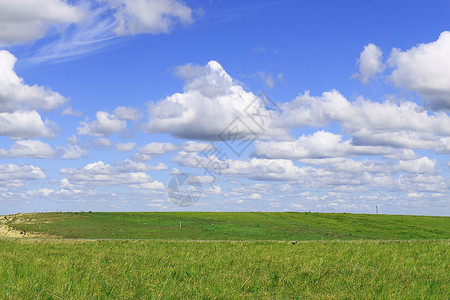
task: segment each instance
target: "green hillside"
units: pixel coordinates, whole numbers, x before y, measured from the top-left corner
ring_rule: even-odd
[[[50,213],[18,214],[9,217],[7,224],[11,227],[29,232],[37,232],[48,235],[69,238],[138,239],[215,240],[357,240],[363,239],[380,240],[397,239],[401,240],[422,239],[450,239],[450,217],[441,217],[393,215],[341,214],[319,213],[300,213],[290,212],[276,213],[254,212],[149,212],[81,212],[79,213]]]

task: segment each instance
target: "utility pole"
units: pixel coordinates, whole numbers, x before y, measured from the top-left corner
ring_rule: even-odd
[[[376,214],[378,214],[378,206],[376,206]]]

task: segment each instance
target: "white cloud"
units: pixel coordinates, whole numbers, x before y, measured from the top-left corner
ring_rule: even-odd
[[[138,153],[136,153],[132,156],[131,160],[139,162],[151,161],[152,159],[152,157],[150,155]]]
[[[210,187],[205,190],[205,193],[211,195],[218,195],[222,193],[222,190],[220,186],[214,185]]]
[[[387,146],[412,149],[435,149],[443,147],[441,137],[450,135],[450,118],[447,113],[442,112],[431,114],[413,102],[403,102],[399,104],[388,102],[380,103],[362,99],[352,102],[348,101],[338,91],[324,92],[321,97],[313,97],[306,93],[301,95],[291,102],[279,104],[283,111],[283,116],[275,123],[279,126],[295,127],[300,126],[307,126],[318,127],[325,126],[330,122],[338,122],[343,129],[343,133],[351,134],[354,146]]]
[[[185,80],[184,93],[176,93],[149,107],[150,121],[142,127],[147,133],[164,132],[186,139],[209,140],[235,140],[265,138],[286,138],[287,133],[285,128],[275,128],[272,123],[276,113],[266,109],[266,103],[259,97],[250,92],[244,91],[243,87],[234,83],[232,79],[225,71],[220,64],[215,61],[211,61],[205,66],[185,65],[177,69],[177,74]]]
[[[35,111],[18,111],[11,113],[0,113],[0,136],[8,136],[12,138],[21,138],[50,137],[54,136],[51,129],[47,127],[45,123],[42,120],[40,115]]]
[[[96,114],[96,120],[90,122],[81,122],[79,127],[77,129],[77,133],[81,135],[100,136],[107,136],[113,134],[120,133],[126,130],[126,121],[118,119],[116,115],[103,111],[98,111]]]
[[[58,156],[58,151],[54,149],[48,144],[38,140],[22,140],[17,142],[8,150],[0,149],[0,155],[8,157],[13,157],[34,158],[54,158]]]
[[[230,175],[248,178],[258,180],[272,180],[276,181],[281,180],[297,180],[299,179],[307,174],[307,169],[295,166],[291,160],[277,159],[265,159],[253,158],[248,161],[234,160],[228,159],[224,161],[218,159],[213,155],[206,157],[200,156],[196,153],[189,153],[182,151],[172,158],[173,161],[178,163],[183,166],[199,168],[203,169],[203,166],[208,166],[211,174],[217,177],[225,175]]]
[[[126,186],[132,188],[144,188],[148,189],[152,186],[156,188],[161,185],[158,183],[154,183],[153,179],[145,172],[155,170],[162,170],[168,168],[164,164],[160,164],[157,166],[151,166],[144,163],[139,163],[129,160],[125,160],[127,161],[115,163],[115,165],[105,164],[101,161],[89,164],[82,168],[66,168],[60,169],[60,173],[65,175],[69,183],[78,186]]]
[[[424,194],[422,193],[418,193],[412,192],[414,193],[408,193],[407,197],[408,196],[410,198],[418,198],[423,197]]]
[[[13,112],[17,110],[52,110],[60,106],[69,100],[45,87],[35,85],[31,86],[25,84],[22,78],[18,77],[14,70],[14,66],[17,60],[16,57],[6,50],[0,50],[0,112]]]
[[[30,165],[0,164],[0,186],[17,187],[23,186],[25,181],[43,179],[47,178],[46,177],[42,170],[38,167]]]
[[[422,158],[414,160],[403,161],[399,161],[398,168],[399,170],[411,173],[435,173],[436,171],[435,167],[436,165],[436,160],[432,159],[430,159],[427,157],[422,157]]]
[[[311,158],[343,157],[361,155],[385,155],[395,153],[397,150],[388,147],[366,146],[356,146],[352,144],[350,140],[342,141],[342,135],[339,135],[324,131],[319,131],[309,136],[302,136],[294,141],[281,142],[271,141],[266,142],[260,141],[256,141],[254,154],[259,157],[270,158],[292,159]]]
[[[176,150],[178,147],[170,143],[160,143],[154,142],[138,148],[138,152],[141,154],[150,155],[155,155],[167,153]]]
[[[50,26],[76,23],[82,20],[84,12],[80,7],[72,6],[66,3],[66,1],[56,0],[0,0],[0,45],[7,45],[25,43],[43,37]]]
[[[165,188],[164,184],[158,181],[152,181],[152,182],[141,184],[140,187],[145,189],[156,190],[164,190]]]
[[[262,196],[260,194],[256,193],[252,193],[252,194],[245,198],[253,200],[258,200],[262,199]]]
[[[137,121],[141,119],[142,118],[142,114],[141,111],[136,108],[120,106],[114,110],[114,114],[120,119],[125,120]]]
[[[214,145],[210,143],[202,143],[191,141],[187,141],[181,145],[182,150],[188,152],[197,152],[210,151],[214,149],[215,149]]]
[[[136,143],[131,142],[129,143],[119,143],[115,145],[116,150],[123,152],[128,152],[134,149],[136,145]]]
[[[192,22],[192,12],[190,8],[181,2],[176,0],[106,0],[112,7],[116,8],[115,17],[117,21],[117,25],[114,31],[117,35],[133,35],[141,33],[149,33],[153,34],[164,33],[168,33],[172,30],[176,23],[188,24]]]
[[[361,80],[362,83],[367,83],[369,79],[375,77],[375,75],[382,72],[384,68],[382,61],[382,52],[380,48],[373,44],[367,44],[364,48],[358,60],[359,70],[359,74],[353,74],[352,78],[357,78]]]
[[[447,54],[450,53],[450,31],[441,32],[439,39],[434,42],[426,44],[420,44],[406,51],[402,51],[394,48],[388,61],[394,69],[390,77],[394,84],[417,92],[424,100],[427,105],[436,110],[443,109],[450,109],[450,56]]]
[[[73,160],[77,159],[83,156],[86,157],[89,155],[89,151],[80,147],[79,145],[69,145],[68,147],[64,148],[62,148],[63,152],[62,159]]]

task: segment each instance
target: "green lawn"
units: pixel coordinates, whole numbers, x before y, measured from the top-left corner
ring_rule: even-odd
[[[14,217],[7,223],[14,228],[68,238],[128,238],[151,239],[185,239],[214,240],[352,240],[369,239],[377,240],[394,239],[450,239],[450,217],[407,216],[401,215],[326,214],[322,213],[264,213],[260,212],[230,213],[169,212],[161,213],[144,212],[140,213],[96,213],[89,213],[49,213],[27,214]],[[181,230],[179,226],[180,220],[182,224]]]
[[[310,298],[405,299],[450,299],[450,293],[448,257],[449,241],[310,241],[293,244],[286,242],[206,242],[172,241],[88,241],[66,240],[16,240],[0,240],[0,299],[104,299],[108,298],[129,299],[163,298],[178,299],[245,299],[249,298],[264,299]]]

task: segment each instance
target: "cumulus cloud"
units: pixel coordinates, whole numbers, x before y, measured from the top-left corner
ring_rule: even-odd
[[[335,134],[324,131],[319,131],[309,136],[300,136],[297,140],[293,141],[280,142],[272,141],[265,142],[261,141],[256,141],[254,154],[259,157],[289,159],[314,158],[343,157],[361,155],[386,155],[395,153],[397,150],[389,147],[373,146],[356,146],[352,144],[351,140],[342,141],[342,135]]]
[[[68,99],[53,91],[45,87],[35,85],[31,86],[24,83],[23,79],[18,76],[14,70],[14,66],[17,60],[12,54],[7,51],[3,50],[0,53],[0,135],[8,136],[15,139],[23,139],[41,137],[49,137],[53,136],[52,129],[53,124],[49,121],[43,121],[37,110],[43,110],[48,111],[56,109],[66,103]]]
[[[388,61],[393,70],[390,78],[395,85],[407,88],[418,93],[423,99],[426,105],[436,110],[443,109],[450,109],[450,56],[447,54],[450,53],[450,31],[445,31],[440,34],[439,38],[435,42],[420,44],[406,51],[402,51],[394,48]]]
[[[85,149],[84,149],[78,145],[69,145],[68,147],[62,148],[61,148],[63,152],[62,159],[71,160],[75,160],[83,156],[83,157],[87,157],[89,154],[89,150]]]
[[[178,147],[170,143],[160,143],[154,142],[138,148],[138,152],[141,154],[148,155],[157,155],[162,154],[176,150]]]
[[[48,144],[38,140],[22,140],[17,142],[8,150],[0,149],[0,155],[7,157],[13,157],[34,158],[54,158],[58,156],[58,151],[54,149]]]
[[[137,121],[141,119],[142,118],[142,114],[141,111],[136,108],[120,106],[114,110],[114,114],[120,119],[125,120]]]
[[[214,145],[210,143],[201,143],[193,141],[187,141],[181,145],[182,150],[188,152],[196,152],[209,151],[215,149]]]
[[[306,174],[304,169],[295,166],[291,160],[277,159],[265,159],[253,158],[249,161],[233,160],[231,159],[221,160],[213,155],[207,157],[201,156],[196,153],[190,153],[182,151],[172,158],[173,161],[178,163],[183,166],[204,169],[205,166],[208,166],[208,172],[217,177],[225,175],[239,176],[257,180],[272,180],[276,181],[281,180],[297,180]]]
[[[182,24],[188,24],[192,22],[192,10],[187,6],[181,2],[176,0],[129,0],[125,1],[121,0],[106,0],[111,6],[116,9],[115,16],[117,23],[114,32],[118,35],[133,35],[141,33],[149,33],[154,34],[165,33],[169,33],[178,22]]]
[[[115,145],[116,150],[123,152],[128,152],[134,149],[136,145],[136,143],[131,142],[129,143],[119,143]]]
[[[450,135],[450,117],[445,112],[430,113],[415,103],[406,101],[399,104],[388,102],[375,102],[361,98],[354,102],[350,102],[338,92],[334,90],[330,92],[325,92],[319,97],[310,96],[309,93],[304,93],[291,102],[279,104],[284,113],[278,121],[278,126],[295,127],[305,126],[322,127],[331,122],[337,122],[342,126],[344,133],[352,135],[353,145],[364,146],[386,146],[411,149],[436,149],[443,146],[441,138]]]
[[[144,188],[148,189],[153,186],[156,190],[164,186],[155,181],[146,173],[146,171],[167,169],[167,165],[161,164],[157,166],[152,166],[142,163],[133,162],[130,159],[123,162],[115,163],[114,165],[106,164],[101,161],[89,164],[81,168],[66,168],[60,169],[60,173],[65,175],[68,183],[73,185],[82,186],[125,186],[133,188]]]
[[[103,111],[98,111],[96,114],[96,120],[89,122],[81,122],[79,127],[77,129],[77,133],[81,135],[100,136],[107,136],[113,134],[120,133],[126,130],[126,121],[119,119],[116,115]]]
[[[11,113],[0,113],[0,136],[8,136],[12,138],[21,138],[50,137],[54,136],[51,129],[43,122],[40,115],[35,111],[18,111]]]
[[[46,178],[45,174],[40,168],[32,165],[26,165],[4,164],[0,164],[0,186],[17,187],[23,186],[25,181],[44,179]]]
[[[214,185],[210,187],[208,187],[205,191],[205,193],[211,195],[220,195],[222,192],[222,190],[220,186]]]
[[[82,20],[85,13],[81,7],[69,5],[66,1],[56,0],[0,0],[0,45],[7,45],[25,43],[43,37],[50,26],[63,25],[80,22]]]
[[[31,86],[24,84],[23,79],[17,76],[14,70],[14,66],[17,60],[16,57],[6,50],[0,50],[0,112],[13,112],[17,110],[52,110],[60,106],[68,101],[68,99],[55,92],[54,92],[47,88],[35,85]]]
[[[262,98],[244,90],[242,86],[234,83],[232,79],[225,71],[220,64],[215,61],[211,61],[205,66],[186,65],[178,68],[176,73],[185,80],[184,93],[176,93],[155,104],[149,105],[150,121],[142,127],[147,133],[164,132],[186,139],[209,140],[235,140],[252,139],[273,137],[282,138],[287,136],[286,129],[272,126],[273,120],[277,112],[267,109],[267,105]]]
[[[352,77],[360,79],[362,83],[367,83],[369,79],[375,77],[376,74],[380,73],[384,70],[384,66],[382,62],[382,52],[380,48],[373,44],[367,44],[364,48],[358,60],[359,69],[359,73],[353,75]]]

